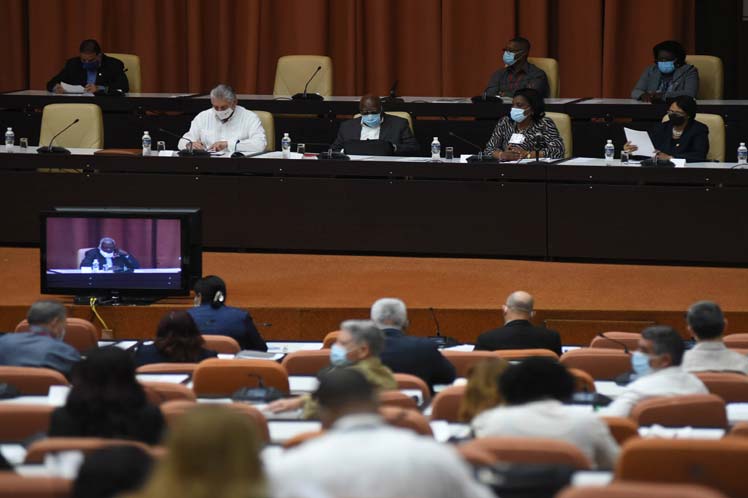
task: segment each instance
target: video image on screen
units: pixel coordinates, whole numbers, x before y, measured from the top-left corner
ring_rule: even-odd
[[[101,289],[179,289],[182,283],[181,240],[181,227],[179,219],[75,217],[47,218],[46,233],[46,268],[47,285],[51,288],[87,289],[93,291]]]

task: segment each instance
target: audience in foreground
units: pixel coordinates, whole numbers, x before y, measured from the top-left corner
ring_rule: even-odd
[[[729,350],[723,342],[723,335],[727,322],[718,304],[710,301],[699,301],[691,306],[688,311],[686,317],[688,331],[696,339],[696,345],[690,350],[685,352],[682,364],[684,370],[689,372],[712,371],[727,371],[748,374],[748,357],[737,352]]]
[[[460,421],[469,422],[476,416],[484,411],[497,406],[503,401],[498,384],[500,377],[509,365],[507,361],[501,358],[480,360],[468,370],[468,381],[460,405],[458,416]]]
[[[88,454],[79,470],[78,475],[73,484],[71,498],[113,498],[124,493],[136,491],[140,489],[149,476],[153,463],[153,459],[150,454],[138,447],[121,445],[101,448]]]
[[[563,365],[549,358],[531,357],[518,364],[510,365],[499,379],[500,392],[507,406],[500,406],[483,412],[473,420],[472,427],[476,437],[497,436],[542,437],[567,441],[579,448],[597,468],[609,469],[613,467],[619,451],[618,445],[611,435],[607,425],[596,414],[583,412],[561,403],[570,399],[574,391],[575,380]]]
[[[474,480],[466,464],[450,446],[441,444],[408,430],[387,426],[378,414],[375,387],[370,384],[362,373],[353,369],[338,369],[323,376],[315,396],[319,406],[319,416],[326,433],[286,452],[283,456],[269,463],[268,472],[276,498],[287,498],[303,496],[328,496],[354,498],[399,498],[403,497],[456,498],[490,498],[493,494]]]
[[[73,369],[71,380],[73,385],[64,406],[56,409],[52,412],[48,434],[51,437],[98,437],[136,440],[149,444],[159,444],[164,426],[164,420],[159,408],[148,403],[144,389],[135,377],[135,366],[130,354],[114,346],[94,350]]]
[[[262,444],[253,422],[247,416],[221,406],[211,405],[200,405],[191,409],[176,422],[167,439],[167,452],[155,469],[152,477],[141,492],[129,498],[264,498],[268,497],[262,462],[259,455]]]
[[[66,323],[66,309],[59,301],[41,300],[34,303],[30,308],[26,317],[30,327],[29,332],[9,333],[0,337],[0,365],[50,368],[68,376],[74,364],[80,361],[80,355],[76,349],[63,341]]]
[[[643,331],[639,340],[639,349],[631,355],[632,367],[638,378],[626,387],[620,395],[608,406],[601,410],[601,414],[607,416],[628,416],[635,405],[644,399],[660,396],[670,396],[694,394],[705,394],[709,391],[698,378],[682,369],[681,365],[684,353],[684,345],[679,333],[669,326],[653,326],[647,328]]]
[[[154,363],[174,362],[187,363],[196,363],[205,359],[217,357],[217,352],[203,348],[205,341],[190,314],[185,311],[173,311],[164,316],[159,323],[154,343],[149,345],[140,345],[135,352],[134,359],[136,366]]]

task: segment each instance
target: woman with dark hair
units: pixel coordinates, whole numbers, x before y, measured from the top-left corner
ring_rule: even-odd
[[[139,447],[122,445],[101,448],[88,454],[80,468],[72,487],[71,498],[113,498],[122,494],[139,490],[147,480],[154,462],[151,455]]]
[[[193,319],[187,311],[175,311],[167,314],[160,321],[157,329],[156,338],[153,344],[140,346],[137,350],[134,358],[137,366],[153,363],[173,362],[188,363],[196,363],[208,358],[217,357],[217,352],[203,348],[205,342]]]
[[[499,436],[538,437],[562,440],[575,445],[588,457],[593,466],[600,468],[612,468],[620,450],[606,425],[596,414],[581,412],[561,403],[571,397],[575,386],[575,380],[565,367],[554,360],[540,357],[531,357],[518,364],[510,365],[499,378],[499,389],[506,404],[483,412],[474,418],[471,424],[476,437]]]
[[[487,145],[484,154],[492,156],[500,161],[516,161],[520,159],[534,157],[536,147],[540,150],[539,156],[554,159],[562,159],[565,153],[564,144],[554,122],[549,118],[545,117],[545,108],[543,98],[539,91],[529,88],[525,88],[516,91],[512,100],[512,108],[510,114],[499,120]]]
[[[675,158],[684,159],[688,162],[705,162],[709,148],[709,131],[707,126],[695,120],[697,109],[696,101],[691,97],[683,95],[673,99],[668,111],[668,120],[657,125],[655,129],[649,133],[652,142],[657,152],[657,158],[665,160]],[[635,152],[637,147],[627,142],[624,146],[624,151]]]
[[[631,94],[631,98],[648,102],[662,102],[683,95],[695,98],[698,92],[699,82],[698,70],[692,65],[686,64],[686,52],[684,47],[676,41],[668,40],[657,44],[653,48],[654,63],[645,69]]]
[[[48,433],[49,437],[96,437],[137,440],[149,444],[156,444],[160,441],[164,425],[164,420],[158,407],[148,404],[143,388],[135,376],[135,366],[130,354],[116,347],[106,347],[94,350],[83,360],[74,367],[71,376],[73,386],[68,396],[65,406],[55,409],[52,414]]]
[[[200,332],[204,334],[214,334],[230,336],[237,340],[242,349],[248,350],[267,351],[267,345],[257,329],[250,314],[245,310],[225,305],[227,294],[225,282],[218,276],[210,275],[199,280],[194,286],[195,298],[195,307],[188,311],[195,321]]]

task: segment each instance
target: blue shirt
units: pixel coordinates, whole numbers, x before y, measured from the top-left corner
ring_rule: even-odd
[[[98,68],[96,69],[88,69],[87,72],[87,84],[95,84],[96,82],[97,77],[98,73]]]
[[[243,350],[267,351],[267,345],[257,330],[250,314],[243,309],[227,306],[216,308],[211,307],[210,304],[204,304],[187,310],[195,321],[199,330],[203,334],[224,335],[235,338]]]
[[[56,339],[46,332],[36,331],[33,332],[8,333],[0,337],[0,365],[11,366],[36,367],[43,367],[56,370],[66,375],[70,373],[72,366],[81,359],[79,352],[74,348],[61,340]]]

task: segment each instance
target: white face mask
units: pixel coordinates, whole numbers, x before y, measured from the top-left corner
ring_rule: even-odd
[[[214,109],[214,112],[217,118],[223,121],[224,120],[228,119],[233,114],[234,110],[234,109],[230,108],[229,108],[222,110],[218,110]]]
[[[101,255],[106,258],[113,258],[114,256],[114,252],[106,252],[101,249],[99,249]]]

